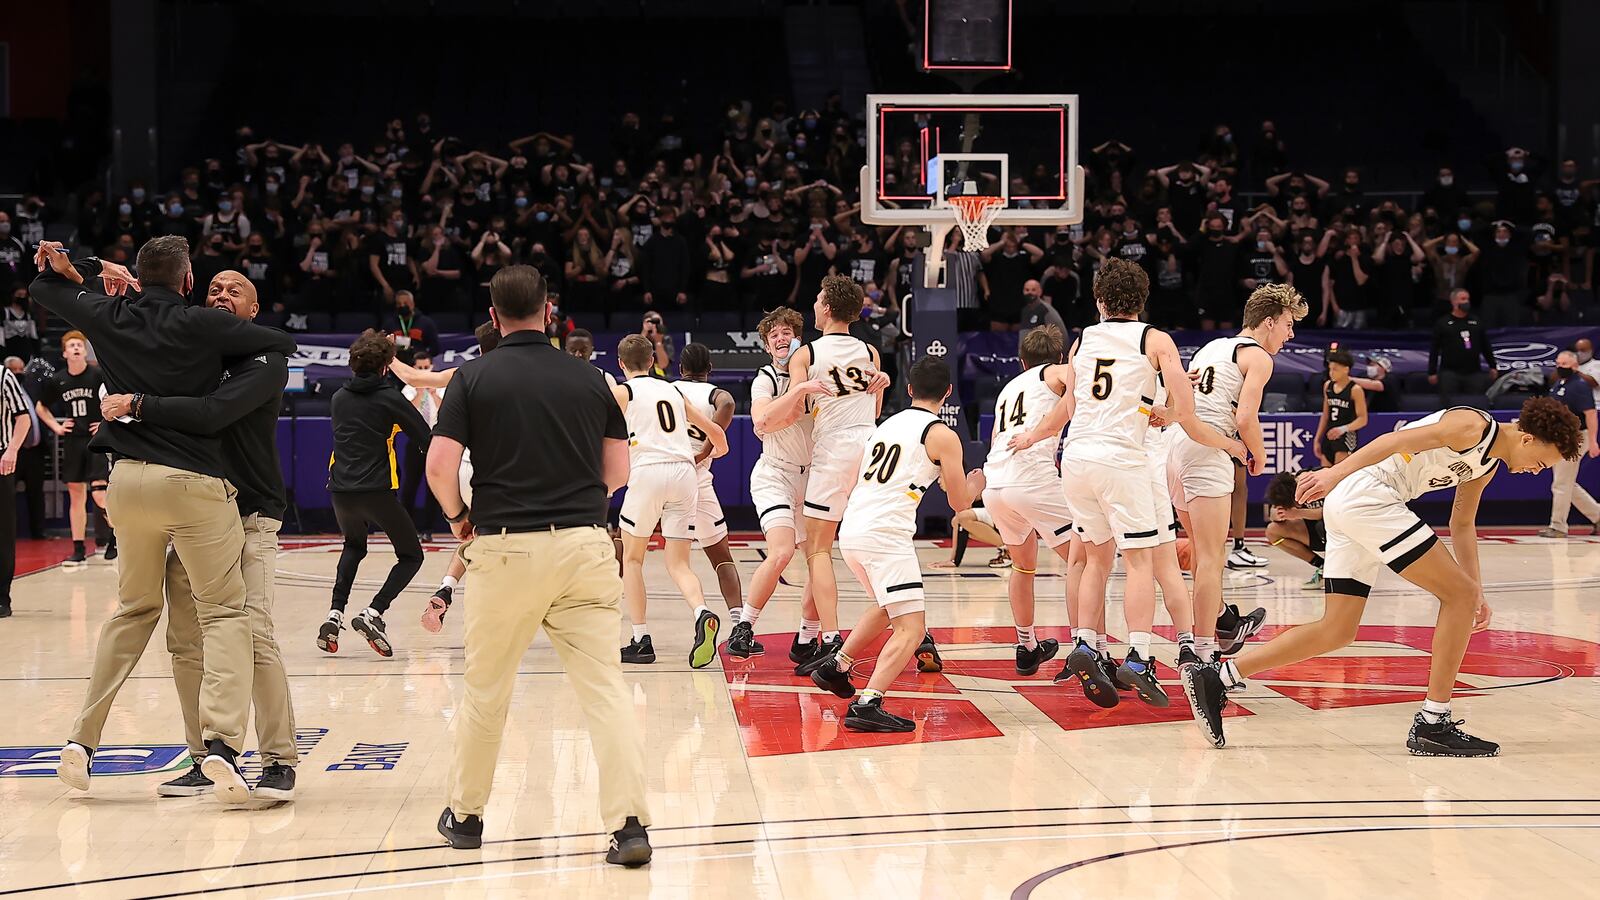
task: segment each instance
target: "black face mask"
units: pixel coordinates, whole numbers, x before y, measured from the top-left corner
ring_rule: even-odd
[[[1575,370],[1569,367],[1557,367],[1556,372],[1558,377],[1563,380],[1569,378],[1573,375]]]

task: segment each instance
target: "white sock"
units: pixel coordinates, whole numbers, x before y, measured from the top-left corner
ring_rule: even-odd
[[[645,624],[634,624],[632,627],[632,636],[635,641],[641,640],[649,636],[648,626]]]
[[[803,619],[798,637],[801,643],[805,643],[816,640],[819,636],[821,631],[821,625],[820,620],[807,620]]]
[[[459,585],[459,580],[453,576],[446,575],[441,582],[441,587],[449,589],[453,592]]]
[[[331,609],[329,615],[329,619],[333,619],[342,624],[345,618],[344,610],[335,609]]]
[[[742,619],[741,613],[742,607],[738,606],[731,606],[728,612],[728,616],[730,621],[730,625],[738,625]]]
[[[1449,702],[1441,703],[1425,698],[1423,705],[1422,713],[1425,720],[1431,724],[1438,724],[1448,719],[1451,711]]]
[[[1034,626],[1017,626],[1016,631],[1018,644],[1023,646],[1030,651],[1037,649],[1037,643],[1034,633]]]
[[[1209,661],[1211,656],[1219,652],[1220,648],[1214,636],[1196,636],[1194,639],[1194,646],[1196,653],[1200,656],[1203,661]]]
[[[1101,634],[1097,634],[1095,642],[1095,647],[1097,652],[1102,655],[1106,654],[1108,650],[1108,640],[1106,636]]]
[[[701,614],[711,612],[706,605],[702,603],[694,609],[694,615],[697,620]]]
[[[821,638],[825,641],[830,642],[838,640],[842,634],[836,630],[823,633]]]
[[[1219,673],[1225,687],[1230,689],[1243,684],[1244,680],[1239,673],[1233,660],[1230,659],[1224,662]]]
[[[741,606],[739,621],[743,623],[747,623],[754,627],[758,620],[761,610],[747,604]]]
[[[1100,637],[1092,628],[1074,628],[1074,637],[1075,641],[1081,641],[1092,647],[1095,646]]]
[[[1177,642],[1181,647],[1184,646],[1194,647],[1196,643],[1196,639],[1192,632],[1183,631],[1177,633]]]
[[[1135,631],[1130,633],[1129,640],[1130,646],[1138,653],[1140,658],[1148,660],[1150,656],[1150,648],[1152,641],[1152,633],[1144,631]]]

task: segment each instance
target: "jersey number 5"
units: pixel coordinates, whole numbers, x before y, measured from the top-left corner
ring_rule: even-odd
[[[1097,358],[1091,389],[1091,396],[1097,400],[1105,400],[1110,396],[1113,385],[1113,377],[1110,370],[1115,361],[1114,359]]]
[[[889,445],[879,442],[872,447],[870,460],[863,477],[864,482],[876,479],[879,484],[886,484],[893,475],[901,458],[902,452],[900,445]]]

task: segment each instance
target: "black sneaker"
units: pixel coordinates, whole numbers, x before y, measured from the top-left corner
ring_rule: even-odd
[[[442,631],[444,619],[452,602],[453,589],[447,586],[441,586],[430,598],[427,606],[421,618],[421,624],[425,631],[436,634]]]
[[[815,653],[819,642],[818,638],[807,641],[801,641],[797,632],[789,652],[789,657],[792,662],[798,665],[807,662]]]
[[[116,540],[114,535],[109,539],[104,551],[103,558],[108,562],[115,561],[118,556],[118,549]]]
[[[753,626],[748,623],[742,622],[734,626],[726,646],[727,651],[730,656],[743,659],[755,655],[760,655],[764,653],[764,647],[754,639]]]
[[[443,812],[438,822],[437,829],[453,849],[476,849],[481,848],[483,824],[480,816],[469,815],[458,821],[451,809],[447,807]]]
[[[1128,692],[1133,689],[1125,685],[1119,680],[1117,673],[1120,664],[1105,651],[1096,650],[1099,657],[1099,664],[1106,677],[1116,688],[1120,692]]]
[[[1054,639],[1046,639],[1037,642],[1036,649],[1030,650],[1020,643],[1016,647],[1015,669],[1019,676],[1030,676],[1035,674],[1044,662],[1054,659],[1059,651],[1059,642]]]
[[[1217,620],[1216,636],[1222,656],[1233,656],[1241,649],[1247,640],[1261,630],[1266,616],[1265,608],[1257,608],[1247,616],[1241,615],[1237,605],[1228,604]]]
[[[650,862],[652,855],[652,850],[645,827],[639,821],[637,817],[630,816],[626,819],[623,827],[612,834],[606,857],[606,863],[632,868],[643,866]]]
[[[208,743],[208,751],[201,763],[202,773],[214,783],[213,796],[225,805],[243,805],[251,800],[251,791],[238,766],[235,752],[220,739],[214,739]]]
[[[385,624],[381,614],[369,606],[351,619],[350,626],[365,638],[373,650],[381,656],[387,658],[392,657],[393,650],[385,631]]]
[[[810,678],[816,686],[824,690],[829,691],[839,698],[849,699],[855,696],[856,691],[850,681],[849,672],[839,670],[837,666],[829,664],[816,668],[810,674]]]
[[[1496,743],[1478,738],[1461,731],[1458,726],[1464,724],[1464,720],[1451,721],[1448,717],[1438,723],[1429,723],[1421,712],[1415,715],[1406,744],[1411,755],[1442,757],[1494,757],[1499,755],[1500,746]]]
[[[915,653],[915,657],[919,673],[929,674],[942,672],[942,662],[935,643],[931,635],[925,633],[924,638]]]
[[[288,765],[274,764],[266,767],[255,788],[255,796],[260,799],[275,801],[293,801],[296,778],[295,770]]]
[[[808,676],[817,668],[827,663],[831,663],[835,655],[841,650],[845,640],[841,635],[831,640],[819,639],[814,654],[795,668],[794,674],[801,676]]]
[[[186,797],[199,796],[211,793],[214,785],[211,779],[207,778],[202,771],[199,763],[194,763],[188,771],[182,775],[158,786],[157,791],[158,796],[167,797]]]
[[[1179,670],[1188,665],[1200,664],[1201,660],[1191,645],[1180,645],[1180,649],[1177,659],[1176,666]]]
[[[1198,663],[1180,669],[1180,677],[1194,718],[1208,741],[1218,748],[1224,747],[1226,743],[1223,727],[1223,711],[1227,705],[1226,690],[1220,672],[1221,666],[1217,663]]]
[[[343,617],[341,612],[333,611],[319,628],[318,636],[316,642],[319,649],[330,654],[338,652],[339,644],[338,639],[343,627]]]
[[[651,664],[657,661],[650,634],[646,634],[641,638],[631,640],[629,644],[621,649],[621,662],[625,664]]]
[[[86,553],[85,548],[82,542],[77,542],[71,555],[62,562],[63,567],[78,567],[84,565],[86,560]]]
[[[882,733],[902,733],[914,731],[916,726],[911,720],[896,716],[882,709],[882,697],[873,697],[866,700],[859,700],[851,704],[843,723],[845,728],[852,731]]]
[[[1136,650],[1130,649],[1126,659],[1117,669],[1117,681],[1135,692],[1139,699],[1151,706],[1161,708],[1169,706],[1170,699],[1156,678],[1154,661],[1140,656]]]
[[[0,605],[0,618],[4,618],[11,617],[13,614],[11,606],[9,604]]]
[[[692,669],[704,668],[716,658],[716,637],[720,629],[721,619],[707,608],[697,616],[694,628],[694,642],[689,657],[689,663]]]
[[[1090,701],[1103,708],[1114,708],[1120,701],[1115,686],[1116,682],[1108,677],[1101,663],[1102,657],[1083,640],[1078,640],[1070,653],[1062,673],[1056,679],[1063,680],[1062,676],[1078,679],[1086,696]]]

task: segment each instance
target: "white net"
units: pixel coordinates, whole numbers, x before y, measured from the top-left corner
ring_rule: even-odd
[[[953,211],[964,238],[963,249],[968,252],[980,252],[989,246],[987,232],[998,213],[1005,205],[1004,198],[989,196],[957,196],[945,198]]]

